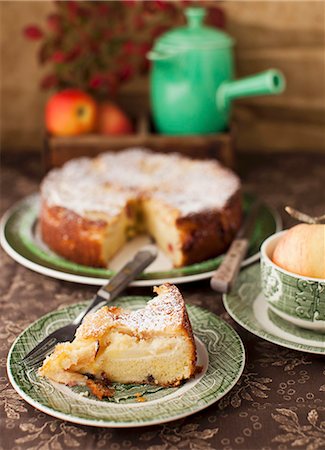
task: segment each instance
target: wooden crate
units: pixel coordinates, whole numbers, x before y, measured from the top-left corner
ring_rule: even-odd
[[[131,147],[140,147],[166,153],[177,152],[194,158],[211,159],[217,159],[228,167],[234,167],[234,144],[235,134],[232,127],[231,132],[206,135],[176,136],[172,136],[157,134],[150,130],[149,123],[146,118],[141,118],[137,124],[137,132],[131,135],[119,136],[109,136],[94,134],[71,137],[57,137],[49,135],[45,136],[45,142],[43,156],[44,166],[45,172],[54,167],[60,167],[67,161],[74,158],[85,156],[93,157],[100,153],[107,151],[119,151]]]

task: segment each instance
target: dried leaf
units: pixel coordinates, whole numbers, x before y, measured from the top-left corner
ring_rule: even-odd
[[[192,424],[187,424],[182,427],[181,430],[182,433],[186,433],[197,430],[199,426],[199,424],[195,424],[191,423]]]
[[[286,417],[282,415],[278,414],[276,414],[272,413],[272,418],[277,422],[284,425],[288,425],[295,426],[295,423]]]
[[[280,425],[280,429],[289,433],[297,433],[297,426],[289,425]]]
[[[20,444],[27,443],[25,442],[30,442],[36,439],[39,436],[36,434],[28,434],[30,435],[26,435],[20,438],[15,439],[15,443]]]
[[[312,429],[312,426],[310,425],[304,425],[306,426],[301,426],[300,429],[302,431],[308,431]]]
[[[34,424],[30,423],[23,423],[19,425],[19,427],[22,431],[27,432],[32,432],[39,431],[39,427],[38,429]]]
[[[50,450],[48,442],[46,442],[42,444],[39,448],[39,450]]]
[[[259,382],[252,381],[251,384],[251,385],[255,386],[260,389],[263,390],[270,390],[270,388]]]
[[[306,450],[316,450],[323,444],[324,444],[324,440],[322,444],[322,442],[321,442],[314,441],[310,443],[306,448]]]
[[[288,442],[294,439],[296,439],[297,435],[292,433],[289,433],[285,434],[276,436],[273,440],[274,442],[278,442],[283,443]]]
[[[7,416],[7,418],[11,419],[16,420],[20,418],[20,415],[16,412],[14,410],[10,405],[6,404],[4,408]]]
[[[79,447],[79,442],[70,436],[71,435],[65,434],[63,439],[66,446],[71,447]]]
[[[316,449],[320,448],[324,449],[325,447],[325,439],[323,439],[319,440],[321,439],[318,440],[314,443],[316,443]]]
[[[291,371],[299,364],[293,363],[289,363],[291,364],[286,365],[284,369],[284,371],[289,372],[287,371]]]
[[[307,434],[310,436],[317,438],[324,438],[324,433],[321,431],[311,431]]]
[[[27,410],[24,406],[17,404],[19,405],[13,405],[13,406],[15,410],[15,411],[22,412],[27,412]]]
[[[205,442],[201,440],[197,439],[191,439],[190,444],[191,442],[191,447],[193,448],[202,450],[207,448],[208,444]]]
[[[54,433],[52,432],[56,431],[57,427],[57,423],[58,422],[55,421],[51,422],[49,427],[51,432]]]
[[[310,440],[310,438],[308,437],[303,437],[298,439],[293,442],[292,442],[291,446],[293,447],[300,446],[305,446]]]
[[[267,377],[260,377],[255,379],[257,380],[257,381],[261,383],[271,383],[272,381],[272,379]]]
[[[170,442],[175,443],[179,442],[182,439],[178,436],[174,435],[166,435],[164,436],[166,440]]]
[[[254,386],[250,386],[251,391],[256,397],[263,398],[268,398],[268,395],[264,392],[259,389],[255,388]]]
[[[54,450],[63,450],[63,448],[59,441],[56,439],[51,442],[51,449]],[[57,438],[58,438],[58,436],[54,436]]]
[[[182,440],[184,441],[178,443],[177,445],[178,449],[183,448],[184,448],[188,449],[189,441],[187,438],[186,440]]]
[[[247,392],[243,391],[241,395],[243,399],[250,401],[254,401],[253,397]]]
[[[41,433],[43,434],[39,434],[41,435],[39,436],[41,440],[46,440],[52,438],[50,437],[52,436],[47,433]]]
[[[148,441],[153,439],[157,434],[156,432],[147,432],[143,434],[142,434],[139,439],[140,440]]]
[[[316,410],[312,410],[308,413],[307,418],[307,420],[314,426],[316,426],[318,418],[318,414]]]
[[[214,429],[207,429],[200,432],[200,431],[196,433],[196,436],[197,438],[207,440],[205,439],[210,439],[218,432],[218,428]]]
[[[85,436],[87,433],[83,430],[74,426],[70,426],[72,427],[69,427],[69,430],[74,436],[78,437]]]
[[[283,408],[278,408],[275,410],[284,416],[289,417],[297,424],[299,423],[297,414],[289,409]]]

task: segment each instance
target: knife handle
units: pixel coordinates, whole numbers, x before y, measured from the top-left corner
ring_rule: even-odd
[[[232,287],[239,271],[241,263],[245,256],[247,252],[249,243],[247,239],[235,239],[232,243],[227,252],[220,266],[214,273],[210,281],[211,288],[217,291],[223,293],[228,293]]]
[[[138,251],[132,260],[127,263],[110,279],[108,283],[100,288],[92,301],[85,311],[82,311],[73,322],[76,325],[81,323],[83,319],[89,312],[93,312],[99,308],[103,304],[112,300],[118,296],[129,284],[132,281],[147,267],[154,261],[157,256],[157,251],[155,247],[151,245],[148,245]]]

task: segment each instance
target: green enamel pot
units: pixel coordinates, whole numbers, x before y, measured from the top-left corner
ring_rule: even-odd
[[[241,97],[276,94],[283,92],[285,85],[285,79],[281,72],[275,69],[271,69],[255,75],[234,81],[234,63],[233,52],[234,40],[226,33],[203,24],[206,12],[203,8],[186,8],[187,25],[167,32],[158,39],[147,56],[152,62],[150,81],[152,114],[157,129],[160,133],[172,135],[205,134],[218,132],[227,129],[230,117],[232,101]]]
[[[272,258],[274,250],[280,238],[286,231],[275,234],[266,239],[262,245],[261,250],[261,282],[263,294],[266,299],[271,310],[283,319],[297,326],[319,332],[325,333],[325,279],[311,278],[295,274],[285,270],[273,263]]]

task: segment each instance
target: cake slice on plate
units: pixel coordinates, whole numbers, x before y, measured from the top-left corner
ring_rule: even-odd
[[[169,284],[165,284],[153,289],[158,295],[148,302],[143,309],[132,311],[113,306],[105,306],[94,313],[88,314],[78,329],[73,342],[59,343],[55,348],[53,353],[45,359],[43,365],[39,370],[40,375],[57,382],[72,386],[77,384],[82,385],[91,379],[123,383],[152,383],[164,386],[177,386],[184,380],[191,378],[196,373],[196,349],[191,326],[183,298],[176,286]]]

